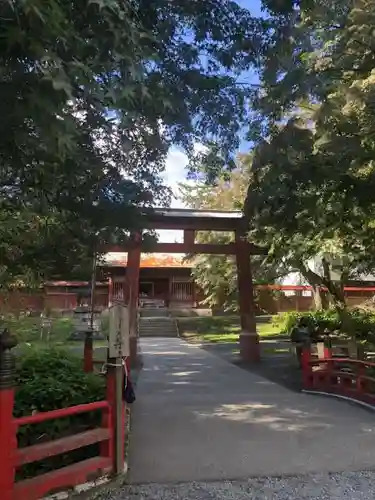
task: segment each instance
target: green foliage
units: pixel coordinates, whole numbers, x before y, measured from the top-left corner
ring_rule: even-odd
[[[17,360],[17,386],[15,410],[15,416],[27,415],[37,411],[48,411],[59,408],[100,400],[104,398],[104,380],[96,375],[83,373],[83,360],[65,349],[52,347],[43,349],[35,349],[31,348]]]
[[[282,258],[290,268],[299,271],[318,293],[319,286],[326,286],[333,304],[341,309],[345,306],[342,290],[344,282],[374,268],[374,213],[373,194],[375,186],[374,152],[374,79],[375,63],[372,32],[375,8],[374,0],[356,2],[332,0],[282,2],[264,1],[269,14],[265,27],[268,39],[264,46],[259,68],[262,85],[253,103],[254,117],[250,124],[250,134],[256,145],[245,211],[249,219],[250,238],[270,246],[270,259],[279,262]],[[331,275],[336,265],[341,273],[341,282],[335,283]],[[309,261],[314,258],[321,262],[320,271],[309,266]]]
[[[290,334],[293,328],[297,325],[301,317],[306,318],[311,329],[316,329],[323,333],[325,331],[348,337],[353,337],[359,340],[365,340],[373,342],[375,335],[375,314],[357,309],[346,311],[346,316],[344,322],[342,317],[337,310],[332,310],[309,312],[291,312],[283,313],[273,318],[273,323],[280,328],[280,331]]]
[[[132,228],[142,228],[141,212],[143,208],[168,203],[170,194],[163,184],[162,176],[169,147],[173,144],[183,147],[192,158],[195,144],[218,141],[224,162],[238,144],[238,132],[248,117],[249,86],[237,85],[238,74],[256,60],[257,45],[255,41],[261,24],[233,1],[206,0],[199,2],[184,0],[150,2],[142,0],[62,1],[53,0],[16,2],[5,0],[0,7],[0,80],[2,100],[0,127],[0,254],[0,287],[21,284],[34,285],[43,280],[79,273],[88,266],[94,249],[99,251],[103,243],[125,241]]]
[[[301,318],[306,318],[311,329],[318,328],[322,330],[328,329],[331,333],[340,330],[341,321],[338,314],[335,310],[327,310],[325,311],[303,312],[290,312],[282,313],[274,317],[273,318],[273,323],[278,326],[283,333],[290,334],[294,327],[296,327]]]
[[[66,342],[73,331],[74,327],[72,319],[63,317],[57,318],[51,318],[51,329],[45,328],[42,333],[42,321],[40,317],[24,316],[17,317],[11,314],[9,314],[2,317],[0,321],[1,326],[9,329],[16,336],[19,343],[21,344],[38,342],[42,336],[44,341],[48,335],[48,339],[52,344],[59,342],[63,343]]]
[[[15,417],[26,416],[36,412],[43,412],[86,403],[103,400],[105,396],[105,380],[98,375],[84,373],[82,359],[64,349],[58,348],[35,349],[31,348],[17,358],[16,380],[17,384],[14,412]],[[70,435],[98,425],[100,421],[100,412],[93,412],[85,414],[78,415],[56,420],[50,420],[39,424],[22,426],[18,431],[18,443],[20,447],[26,446]],[[38,463],[21,468],[20,477],[24,477],[47,471],[82,459],[95,452],[94,447],[50,458]]]
[[[184,184],[180,186],[182,199],[185,205],[192,208],[220,210],[242,210],[250,177],[249,170],[251,163],[251,155],[239,157],[236,169],[228,176],[221,176],[215,184],[208,184],[205,180],[194,185]],[[205,297],[204,304],[211,308],[223,307],[227,310],[237,311],[238,307],[237,280],[237,269],[235,256],[211,255],[199,255],[191,259],[193,267],[192,271],[196,284],[201,288]],[[271,266],[264,262],[262,257],[254,256],[252,260],[255,283],[272,283],[278,277],[283,275],[286,270],[279,266]],[[197,240],[201,243],[216,243],[225,244],[233,241],[234,235],[229,232],[202,231],[197,233]]]

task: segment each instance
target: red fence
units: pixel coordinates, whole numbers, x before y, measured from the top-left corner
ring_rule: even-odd
[[[15,343],[6,330],[0,337],[0,496],[1,500],[36,500],[50,493],[70,488],[107,473],[115,472],[118,467],[115,450],[116,445],[123,448],[119,450],[120,456],[124,457],[124,434],[116,443],[115,438],[116,432],[124,432],[125,426],[125,407],[122,407],[121,421],[116,430],[115,399],[115,372],[111,369],[107,374],[107,387],[106,400],[47,412],[42,412],[19,418],[13,418],[14,395],[15,391],[13,383],[13,366],[14,362],[11,350]],[[22,448],[18,448],[17,437],[17,432],[20,427],[98,410],[102,411],[101,423],[99,427],[66,437]],[[15,481],[16,469],[25,465],[91,445],[99,442],[99,451],[98,455],[65,467],[42,474],[32,478],[19,481]]]
[[[311,349],[306,348],[302,354],[303,387],[305,391],[321,394],[333,395],[373,406],[375,406],[375,363],[369,361],[344,357],[334,357],[330,348],[324,348],[324,356],[320,359],[312,356]]]

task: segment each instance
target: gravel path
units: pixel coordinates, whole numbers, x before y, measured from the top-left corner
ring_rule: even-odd
[[[245,481],[205,482],[193,482],[170,485],[152,484],[140,486],[127,486],[111,494],[107,493],[100,496],[100,500],[295,500],[373,500],[375,488],[375,472],[357,472],[356,473],[318,474],[303,476],[292,476],[281,478],[262,478]]]

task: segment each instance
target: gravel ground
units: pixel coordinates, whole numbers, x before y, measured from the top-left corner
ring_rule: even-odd
[[[125,486],[115,491],[103,493],[96,500],[290,500],[294,499],[303,500],[373,500],[375,488],[375,472],[365,472],[330,474],[319,474],[303,476],[252,479],[247,481],[203,482],[184,483],[169,485],[154,484]]]

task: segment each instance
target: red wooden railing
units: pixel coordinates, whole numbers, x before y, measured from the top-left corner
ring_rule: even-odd
[[[123,468],[123,463],[119,464],[115,457],[115,448],[119,449],[120,456],[124,458],[124,450],[125,408],[123,404],[118,429],[120,434],[116,442],[115,381],[115,373],[114,369],[108,369],[106,376],[106,400],[45,412],[41,412],[28,416],[13,418],[13,412],[15,389],[13,382],[14,366],[11,350],[16,344],[6,330],[0,336],[0,496],[1,500],[36,500],[53,492],[71,488],[108,473],[116,472],[119,466]],[[25,447],[19,449],[17,441],[17,432],[21,426],[38,424],[43,422],[94,411],[101,411],[101,423],[99,427],[81,432],[67,437]],[[16,481],[16,469],[25,465],[91,445],[99,443],[98,455],[52,471],[44,473],[32,478]]]
[[[88,475],[95,473],[102,475],[112,470],[113,448],[112,407],[108,401],[101,401],[52,411],[19,418],[13,420],[13,428],[15,433],[20,426],[40,423],[46,421],[99,410],[103,411],[101,427],[86,431],[64,438],[22,448],[17,448],[15,452],[14,469],[27,464],[97,443],[101,443],[100,455],[79,462],[35,477],[14,483],[11,499],[36,500],[41,498],[50,492],[70,487],[86,482]]]
[[[344,357],[333,357],[330,348],[324,349],[324,357],[319,359],[312,356],[311,349],[306,348],[302,354],[303,389],[307,392],[320,394],[333,395],[368,405],[375,406],[375,363],[369,361]]]

